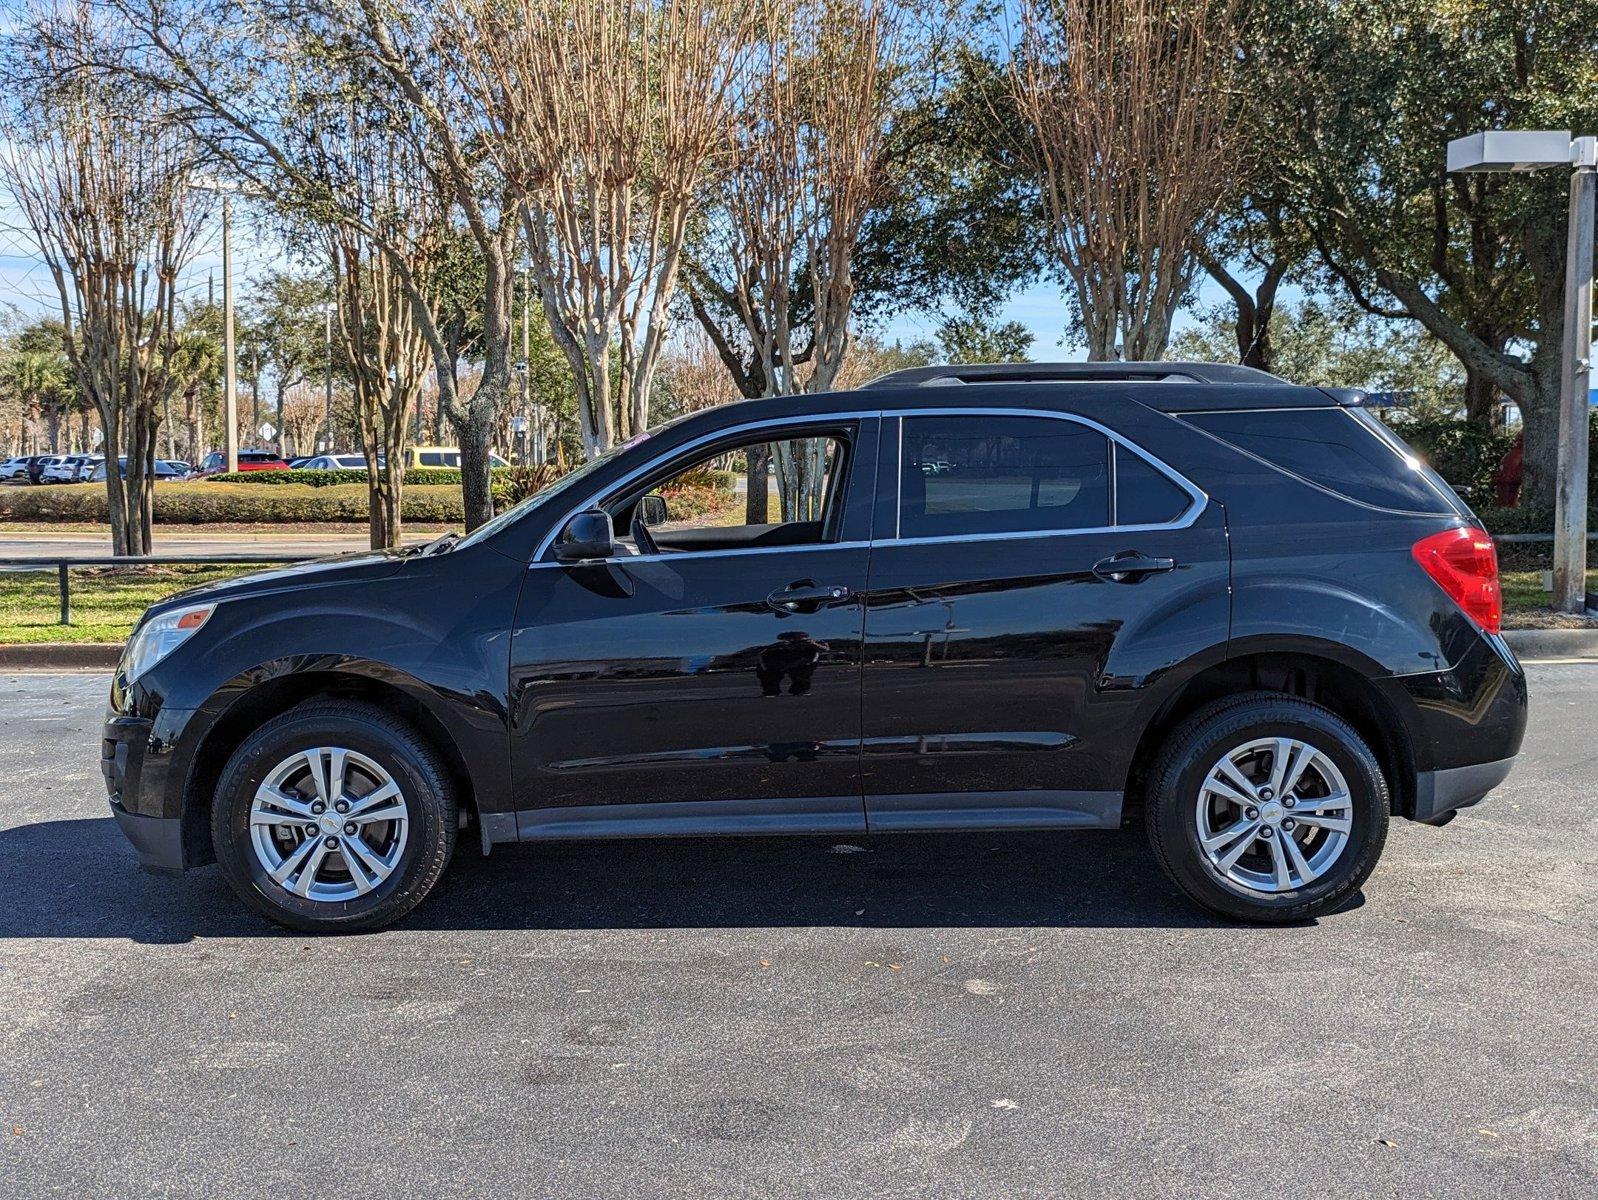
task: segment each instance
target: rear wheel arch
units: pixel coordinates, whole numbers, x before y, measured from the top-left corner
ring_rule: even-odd
[[[408,722],[442,756],[463,812],[478,813],[472,776],[461,750],[445,724],[412,693],[390,681],[351,671],[313,671],[277,674],[251,685],[229,704],[204,733],[192,756],[183,794],[182,822],[185,862],[191,866],[212,861],[211,811],[216,789],[229,760],[250,734],[268,721],[310,701],[347,699],[371,704]]]
[[[1395,815],[1413,812],[1418,761],[1409,724],[1390,697],[1373,681],[1374,663],[1369,673],[1343,658],[1304,649],[1259,651],[1221,660],[1197,671],[1167,697],[1143,731],[1134,754],[1126,790],[1129,803],[1142,803],[1149,767],[1165,740],[1189,716],[1216,700],[1242,693],[1273,692],[1309,700],[1347,720],[1371,748],[1386,778]]]

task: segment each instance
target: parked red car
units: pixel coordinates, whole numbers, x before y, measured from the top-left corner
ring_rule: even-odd
[[[237,458],[239,471],[280,470],[290,469],[288,463],[277,455],[263,451],[239,451]],[[221,473],[226,470],[226,455],[221,452],[212,452],[201,463],[198,474],[203,476]]]

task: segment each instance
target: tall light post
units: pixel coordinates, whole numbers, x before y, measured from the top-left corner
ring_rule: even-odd
[[[224,383],[224,443],[227,472],[237,472],[238,465],[237,373],[231,251],[231,193],[236,189],[226,181],[211,177],[202,177],[194,180],[194,187],[221,195],[222,205],[223,333]]]
[[[1573,138],[1569,130],[1553,131],[1490,131],[1452,140],[1448,143],[1447,168],[1450,172],[1531,171],[1553,167],[1571,167],[1560,397],[1553,576],[1555,604],[1561,611],[1580,614],[1586,611],[1589,392],[1593,304],[1595,203],[1598,199],[1598,136]]]
[[[334,447],[333,399],[332,319],[335,305],[327,303],[322,306],[324,317],[324,344],[325,364],[324,373],[325,395],[325,421],[326,443],[324,452],[332,454]]]

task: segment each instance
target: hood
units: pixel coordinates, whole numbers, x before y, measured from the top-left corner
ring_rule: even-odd
[[[356,552],[274,567],[224,580],[215,581],[182,591],[150,606],[147,615],[197,601],[215,602],[327,584],[340,584],[386,578],[396,573],[413,550],[390,550]]]

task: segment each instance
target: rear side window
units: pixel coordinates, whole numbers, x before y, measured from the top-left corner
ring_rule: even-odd
[[[1423,463],[1393,438],[1387,437],[1349,410],[1328,408],[1191,413],[1184,416],[1185,421],[1268,463],[1349,500],[1382,508],[1429,514],[1455,514],[1460,511],[1448,490]]]
[[[1110,525],[1110,439],[1081,424],[1045,418],[958,415],[904,418],[900,481],[900,537],[919,537],[1100,528]]]
[[[1120,526],[1165,524],[1177,520],[1193,502],[1188,493],[1141,456],[1117,444],[1114,448],[1115,462],[1115,503],[1114,524]]]

